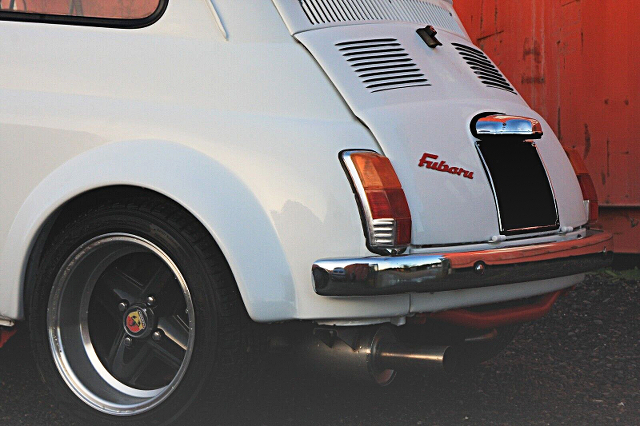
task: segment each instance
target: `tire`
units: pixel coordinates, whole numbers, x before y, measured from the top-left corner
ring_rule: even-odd
[[[249,365],[255,364],[252,324],[245,310],[228,264],[208,232],[194,217],[167,199],[153,196],[144,196],[117,202],[106,202],[79,215],[55,236],[45,251],[30,300],[29,319],[30,334],[36,362],[42,378],[61,407],[85,424],[140,423],[162,425],[187,420],[203,406],[221,407],[247,379]]]

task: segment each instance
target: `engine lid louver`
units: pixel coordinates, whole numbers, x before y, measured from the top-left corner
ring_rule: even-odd
[[[431,86],[428,80],[399,42],[393,38],[348,41],[337,43],[336,46],[367,89],[372,93],[389,90],[421,86]]]
[[[516,94],[515,91],[502,74],[491,62],[483,52],[469,46],[457,43],[452,43],[452,44],[478,77],[482,83],[489,87],[504,90]]]
[[[435,25],[456,32],[460,32],[460,28],[450,12],[441,7],[423,0],[299,0],[301,6],[310,23],[314,25],[356,21],[400,21]]]

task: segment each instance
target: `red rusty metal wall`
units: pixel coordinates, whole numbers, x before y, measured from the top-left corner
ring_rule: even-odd
[[[582,154],[592,177],[599,197],[601,222],[604,227],[614,232],[617,252],[640,253],[640,146],[638,140],[640,118],[640,0],[454,0],[454,5],[472,40],[492,58],[531,106],[543,116],[553,128],[564,146],[575,148]]]

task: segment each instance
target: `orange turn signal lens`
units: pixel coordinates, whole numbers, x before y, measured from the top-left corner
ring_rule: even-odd
[[[565,149],[566,152],[575,172],[580,185],[588,216],[588,223],[593,224],[597,222],[599,214],[598,213],[598,199],[595,187],[582,158],[576,149]]]
[[[368,223],[370,244],[374,246],[387,247],[404,247],[410,244],[411,238],[411,215],[404,191],[392,165],[388,158],[374,152],[360,151],[347,153],[343,158],[353,166],[353,170],[349,169],[352,179],[359,179],[363,192],[358,194]]]
[[[353,161],[361,181],[365,189],[380,189],[401,188],[401,185],[393,168],[388,158],[372,152],[364,152],[350,155]]]

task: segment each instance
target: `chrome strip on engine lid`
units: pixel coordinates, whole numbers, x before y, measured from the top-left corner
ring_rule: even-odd
[[[489,115],[478,119],[475,124],[475,132],[477,137],[488,136],[521,136],[526,138],[537,139],[541,138],[543,134],[542,127],[539,121],[535,119],[525,117],[504,115]]]

